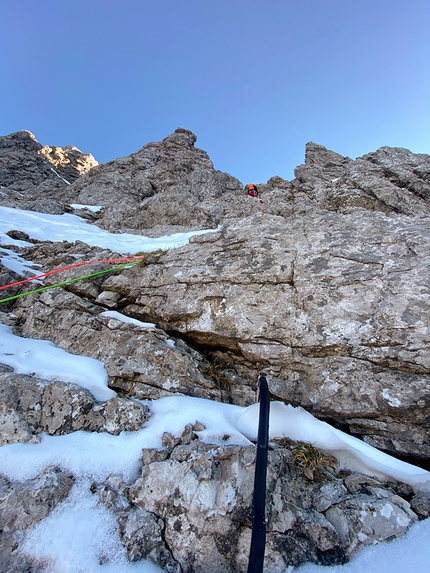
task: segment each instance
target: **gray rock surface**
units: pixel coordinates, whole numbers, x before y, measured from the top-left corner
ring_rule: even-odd
[[[42,147],[33,134],[27,131],[21,131],[0,138],[0,184],[3,189],[10,187],[18,191],[25,191],[32,187],[36,187],[44,181],[48,179],[52,183],[59,179],[51,169],[52,165],[44,159],[44,157],[38,153]]]
[[[38,442],[37,434],[44,432],[50,435],[61,435],[80,430],[118,434],[122,431],[135,431],[141,429],[148,417],[148,408],[139,402],[116,397],[99,404],[90,392],[76,385],[59,382],[46,382],[37,378],[20,374],[0,373],[0,446],[18,442]]]
[[[384,212],[389,215],[399,213],[415,216],[429,216],[430,156],[423,154],[413,154],[408,149],[383,147],[354,161],[331,151],[320,145],[309,143],[306,147],[306,163],[296,168],[295,173],[297,180],[293,182],[297,191],[305,193],[313,201],[317,201],[321,207],[341,213],[347,213],[357,208]]]
[[[142,452],[142,475],[132,484],[124,483],[121,477],[113,474],[103,483],[91,485],[91,491],[117,518],[120,538],[132,563],[147,558],[170,573],[204,572],[213,573],[240,573],[247,570],[252,518],[252,498],[256,450],[254,445],[244,446],[211,444],[199,442],[198,433],[204,427],[197,421],[185,428],[181,436],[164,435],[164,449],[145,448]],[[362,547],[403,535],[414,522],[426,516],[429,504],[429,495],[422,493],[413,496],[409,487],[396,483],[389,483],[356,473],[336,473],[329,460],[321,465],[311,478],[295,461],[296,442],[284,439],[272,443],[269,453],[266,511],[267,537],[265,572],[282,573],[288,567],[311,561],[324,565],[344,563]],[[27,567],[34,571],[44,571],[42,564],[28,561],[18,550],[28,528],[46,517],[69,493],[73,484],[73,477],[57,469],[48,468],[36,478],[20,483],[0,478],[0,553],[9,573],[21,572]]]
[[[164,523],[162,519],[149,512],[137,507],[133,507],[121,512],[118,516],[118,520],[120,531],[121,540],[127,550],[128,558],[133,562],[145,558],[162,567],[165,572],[172,573],[182,573],[180,565],[172,556],[164,541]]]
[[[132,507],[124,513],[132,515],[134,536],[140,539],[147,528],[147,513],[163,523],[165,544],[184,572],[241,572],[247,569],[251,530],[253,481],[256,446],[211,445],[200,442],[195,435],[185,431],[182,437],[167,450],[144,450],[142,476],[126,491]],[[402,535],[419,518],[405,499],[410,492],[397,490],[395,484],[382,483],[358,474],[337,475],[327,467],[323,468],[319,478],[311,480],[293,462],[294,443],[288,443],[284,440],[269,451],[267,501],[267,543],[264,570],[272,573],[283,572],[290,565],[296,566],[306,561],[324,564],[343,563],[362,546]],[[141,532],[135,528],[136,507],[142,511]],[[360,481],[359,492],[350,485]]]
[[[222,391],[218,384],[205,373],[209,365],[203,356],[179,340],[175,343],[163,330],[128,323],[102,314],[103,309],[85,300],[73,293],[53,290],[44,292],[39,299],[24,300],[20,309],[16,308],[16,314],[22,318],[21,331],[23,335],[49,339],[65,350],[77,354],[82,354],[103,361],[109,377],[109,386],[142,399],[153,399],[175,394],[190,395],[218,400],[222,399]],[[50,327],[54,318],[57,322],[55,330]]]
[[[64,148],[58,147],[42,146],[31,132],[23,130],[9,135],[0,137],[0,205],[17,208],[55,214],[61,214],[72,209],[66,205],[74,202],[76,195],[71,189],[71,183],[98,163],[90,154],[83,154],[77,147],[69,146]]]
[[[351,430],[388,451],[428,458],[430,447],[428,428],[430,396],[429,373],[429,232],[430,219],[422,218],[413,222],[406,216],[387,217],[384,213],[359,209],[340,216],[332,212],[311,214],[291,220],[287,229],[282,217],[269,215],[231,220],[218,232],[192,238],[189,245],[163,254],[157,264],[130,269],[103,282],[102,291],[121,295],[116,306],[126,313],[149,320],[208,351],[222,348],[226,374],[233,363],[235,375],[230,375],[231,386],[255,379],[255,373],[263,368],[269,376],[272,393],[285,401],[303,406],[316,416],[348,424]],[[253,398],[249,392],[240,392],[243,404]]]
[[[139,429],[149,413],[134,397],[149,399],[181,394],[248,405],[255,400],[253,383],[257,372],[265,370],[273,396],[298,406],[363,438],[368,443],[392,453],[427,462],[430,452],[430,354],[429,349],[430,157],[387,146],[353,161],[312,142],[307,145],[305,163],[297,168],[292,182],[274,176],[259,187],[266,205],[260,214],[260,203],[246,196],[238,179],[215,170],[206,152],[195,148],[196,135],[180,128],[160,142],[148,144],[132,155],[98,166],[75,148],[42,147],[28,131],[0,138],[0,204],[54,213],[71,212],[70,203],[102,205],[101,213],[81,212],[84,217],[109,230],[159,235],[194,228],[213,228],[214,232],[192,238],[187,246],[153,255],[141,265],[8,303],[0,317],[20,335],[51,340],[67,351],[103,360],[112,386],[122,396],[101,404],[79,387],[15,374],[0,364],[0,443],[36,442],[41,431],[57,436],[77,430],[119,432]],[[163,450],[143,450],[141,477],[131,486],[115,476],[93,487],[103,503],[117,515],[121,539],[132,562],[145,556],[169,571],[246,571],[251,531],[249,522],[255,452],[254,446],[212,445],[198,441],[198,422],[181,436],[163,435]],[[266,570],[274,573],[306,561],[328,564],[344,562],[361,547],[402,535],[416,519],[429,517],[429,495],[415,495],[403,484],[388,484],[357,474],[341,474],[328,467],[315,480],[292,463],[293,443],[274,444],[269,459]],[[92,261],[119,255],[81,244],[37,242],[19,253],[48,270],[75,262],[77,255]],[[42,518],[34,507],[27,525],[8,524],[2,535],[2,549],[11,571],[39,570],[16,552],[26,527]],[[19,486],[3,480],[1,502],[9,507]],[[105,314],[107,308],[156,326],[136,325]],[[15,274],[1,266],[0,285],[16,279]],[[44,491],[46,478],[38,476],[34,491]],[[80,268],[62,273],[64,279],[80,276]],[[46,511],[57,502],[41,496]],[[49,277],[44,284],[53,284],[58,278]],[[64,499],[68,485],[57,497]]]
[[[44,519],[61,501],[67,497],[73,485],[74,481],[72,476],[55,468],[47,468],[43,473],[33,479],[22,482],[11,482],[0,475],[0,557],[1,569],[6,573],[20,573],[27,571],[38,573],[43,570],[33,563],[20,552],[20,544],[27,529]]]
[[[215,224],[199,217],[205,204],[214,216],[214,194],[223,229],[192,238],[189,245],[157,256],[150,264],[70,287],[78,298],[46,293],[35,303],[29,300],[16,303],[24,334],[52,339],[68,350],[106,360],[111,385],[144,398],[160,397],[175,392],[248,404],[255,398],[249,381],[264,367],[274,396],[306,408],[315,415],[346,426],[369,443],[393,453],[427,459],[430,451],[429,424],[429,232],[428,200],[430,158],[401,149],[383,148],[354,161],[310,142],[306,149],[306,163],[296,169],[296,179],[290,183],[276,176],[260,187],[266,202],[265,214],[260,215],[258,203],[242,194],[238,180],[215,171],[206,153],[194,147],[195,135],[180,128],[160,143],[149,143],[134,155],[92,169],[72,186],[81,203],[98,203],[103,199],[107,205],[97,223],[111,228],[111,212],[119,225],[159,229]],[[64,244],[60,247],[45,244],[25,251],[25,256],[50,267],[71,261],[77,248],[91,258],[94,252]],[[158,331],[138,335],[134,328],[97,319],[101,305],[157,325]],[[198,218],[182,207],[188,204],[177,197],[195,197]],[[173,218],[164,210],[169,192],[174,192]],[[144,220],[148,200],[157,204],[156,213]],[[175,348],[168,337],[166,331],[175,337]],[[135,343],[127,346],[132,330]],[[53,322],[65,326],[52,329]]]
[[[215,170],[206,152],[194,147],[196,136],[189,131],[179,128],[161,142],[148,144],[134,154],[97,166],[74,183],[72,189],[81,204],[101,205],[105,207],[97,223],[104,228],[113,231],[139,232],[143,229],[164,234],[166,228],[210,228],[218,225],[225,210],[242,188],[242,184],[235,178],[225,173]]]

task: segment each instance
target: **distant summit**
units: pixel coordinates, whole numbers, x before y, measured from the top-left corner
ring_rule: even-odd
[[[0,138],[0,185],[2,189],[1,204],[8,206],[50,213],[61,213],[65,211],[64,206],[73,197],[64,187],[69,186],[79,177],[98,164],[92,155],[83,153],[77,148],[73,146],[61,147],[42,146],[30,131],[23,130]],[[61,194],[57,191],[62,190]]]

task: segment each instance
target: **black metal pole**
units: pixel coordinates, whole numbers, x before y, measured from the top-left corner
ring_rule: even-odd
[[[269,429],[270,397],[266,378],[261,373],[258,378],[259,399],[260,403],[256,461],[254,484],[253,505],[253,524],[250,551],[247,573],[262,573],[263,567],[266,538],[265,504],[266,492],[267,460],[268,451]]]

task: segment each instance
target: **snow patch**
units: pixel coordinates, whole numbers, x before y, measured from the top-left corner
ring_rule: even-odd
[[[127,573],[159,573],[163,570],[146,560],[137,563],[130,563],[127,558],[126,551],[120,540],[117,521],[113,513],[109,512],[103,504],[99,503],[96,495],[91,494],[89,489],[91,484],[86,482],[76,484],[68,498],[53,511],[45,520],[33,527],[22,546],[24,553],[31,557],[42,560],[47,563],[46,573]]]
[[[337,459],[342,468],[357,471],[385,479],[392,478],[408,484],[415,488],[430,491],[430,473],[422,469],[392,457],[382,452],[360,440],[338,430],[328,424],[317,419],[300,407],[295,408],[280,402],[272,402],[271,407],[269,433],[271,438],[286,436],[293,440],[310,442],[318,448],[331,452]],[[244,410],[237,420],[237,428],[245,436],[251,440],[256,440],[257,433],[259,404],[254,404]]]
[[[96,212],[95,213],[100,211],[105,207],[101,206],[94,206],[82,204],[70,204],[70,208],[71,207],[74,209],[80,210],[81,209],[86,209],[92,212]]]
[[[139,235],[125,233],[117,234],[111,233],[89,223],[78,216],[69,214],[55,215],[22,210],[5,207],[0,207],[0,241],[4,244],[11,244],[24,246],[23,242],[18,242],[5,235],[9,230],[18,229],[27,233],[30,237],[39,240],[58,242],[65,240],[70,242],[81,241],[91,246],[97,246],[124,254],[134,254],[138,252],[152,252],[158,250],[166,250],[179,247],[188,243],[190,237],[216,231],[220,229],[212,229],[187,232],[154,238],[150,238]],[[25,246],[31,245],[26,242]]]
[[[380,514],[388,519],[390,518],[393,512],[393,507],[390,503],[386,503],[380,510]]]
[[[107,373],[102,362],[92,358],[84,356],[73,355],[59,348],[49,341],[28,339],[14,335],[11,327],[0,323],[0,362],[13,368],[16,373],[36,376],[49,381],[57,380],[76,384],[89,390],[98,401],[105,401],[116,396],[115,392],[107,387],[108,377]]]
[[[55,173],[55,175],[59,178],[64,182],[69,185],[71,185],[71,183],[63,177],[52,167],[51,166],[51,171]]]
[[[0,263],[5,267],[19,275],[24,276],[29,273],[35,275],[41,274],[40,270],[37,271],[30,267],[41,267],[41,265],[26,260],[21,257],[15,252],[9,249],[0,248],[0,255],[5,255],[0,257]],[[36,282],[42,282],[40,281],[33,281]]]
[[[147,322],[143,322],[139,320],[131,318],[120,313],[116,311],[104,311],[98,316],[103,316],[107,318],[111,318],[117,320],[121,322],[135,325],[145,329],[152,329],[157,328],[155,324]]]
[[[401,402],[398,398],[394,397],[391,395],[389,390],[385,388],[382,392],[382,394],[383,398],[388,401],[389,405],[393,407],[397,407],[401,406]]]

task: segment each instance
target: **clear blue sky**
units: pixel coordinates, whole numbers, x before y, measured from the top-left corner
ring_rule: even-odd
[[[151,141],[159,141],[180,126],[191,130],[198,136],[197,146],[208,152],[216,168],[238,177],[243,182],[263,182],[275,174],[291,180],[294,167],[303,162],[306,141],[313,141],[354,158],[384,145],[406,147],[415,152],[430,153],[430,0],[3,0],[0,4],[0,135],[24,129],[32,131],[43,145],[75,145],[101,162],[130,154]]]

